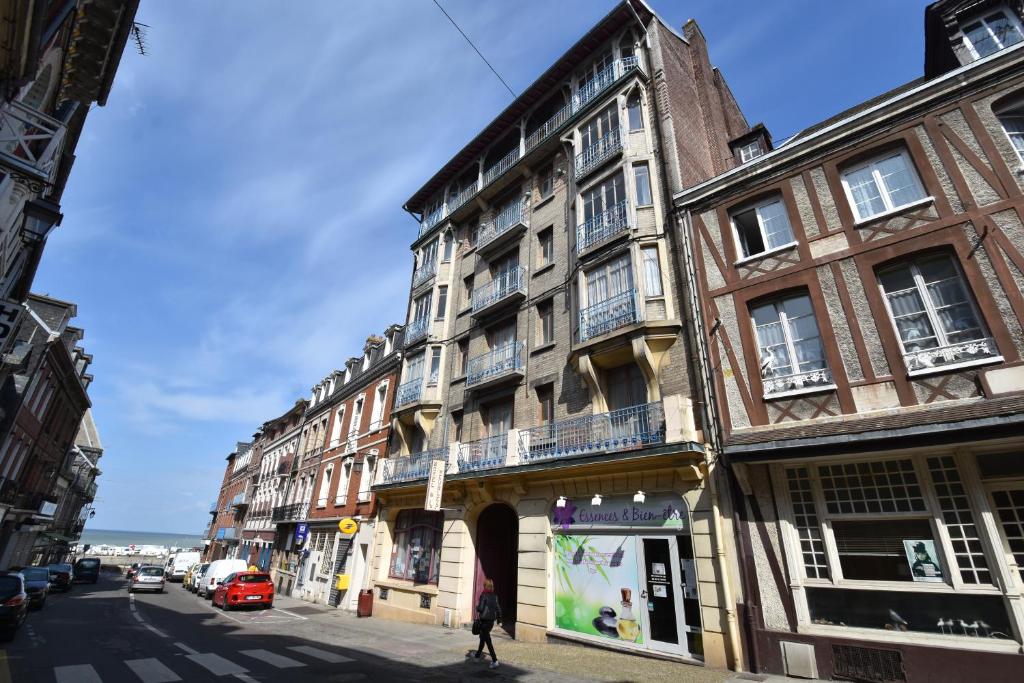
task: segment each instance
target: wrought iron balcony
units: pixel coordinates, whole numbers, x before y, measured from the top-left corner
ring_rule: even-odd
[[[627,202],[624,200],[599,213],[579,226],[577,232],[577,249],[580,254],[593,246],[603,242],[629,229],[629,214]]]
[[[422,264],[419,268],[414,271],[412,282],[412,287],[415,288],[424,284],[436,276],[437,266],[436,260],[431,262]]]
[[[528,153],[559,130],[571,117],[574,111],[571,103],[564,106],[542,125],[528,136],[525,145]]]
[[[501,159],[484,171],[483,180],[484,186],[488,185],[501,176],[513,167],[520,157],[520,148],[517,146]]]
[[[441,221],[445,214],[444,207],[443,205],[439,206],[433,211],[425,215],[420,225],[419,236],[422,236]]]
[[[779,376],[768,376],[762,378],[763,388],[766,397],[779,394],[783,394],[793,391],[801,391],[821,387],[828,387],[833,385],[833,378],[828,368]]]
[[[584,177],[601,166],[607,161],[620,154],[623,150],[623,137],[620,129],[616,128],[609,131],[597,141],[586,148],[575,157],[575,177],[577,181]]]
[[[478,193],[480,188],[478,182],[474,182],[473,184],[465,188],[461,191],[449,199],[449,212],[453,212],[462,206]]]
[[[20,102],[9,102],[0,109],[0,163],[16,172],[20,172],[42,182],[53,182],[57,168],[66,130],[64,124]]]
[[[474,291],[472,301],[472,315],[477,315],[501,303],[507,302],[517,298],[516,295],[526,296],[526,269],[520,266],[505,272],[502,272],[488,284]]]
[[[523,359],[524,343],[520,341],[513,341],[502,345],[483,355],[469,360],[467,367],[467,387],[472,387],[486,385],[493,381],[511,376],[523,374]]]
[[[592,79],[581,85],[573,97],[572,104],[574,112],[578,111],[599,96],[620,78],[638,67],[638,61],[635,56],[616,60],[596,74]]]
[[[417,319],[408,324],[405,331],[404,342],[407,347],[412,345],[424,339],[428,336],[430,321],[429,317]]]
[[[396,409],[414,402],[420,399],[422,395],[423,381],[423,377],[417,377],[398,386],[396,396],[395,403]]]
[[[600,336],[620,327],[636,323],[642,321],[642,313],[637,290],[632,289],[613,296],[606,300],[590,306],[580,311],[579,337],[581,342]]]
[[[391,484],[426,479],[429,475],[431,462],[436,459],[447,460],[449,448],[443,447],[404,456],[393,457],[380,462],[383,469],[381,480],[383,484]]]
[[[508,448],[508,433],[502,433],[483,438],[472,442],[460,444],[458,455],[458,467],[460,473],[491,469],[504,466],[506,464]]]
[[[528,223],[527,217],[526,202],[522,199],[516,199],[505,206],[494,218],[491,223],[483,227],[478,234],[476,245],[479,253],[484,253],[488,250],[503,245],[506,241],[503,237],[510,239],[524,231]]]
[[[308,501],[301,503],[294,503],[286,505],[274,507],[272,511],[271,518],[272,522],[281,522],[301,520],[306,518],[308,511]]]
[[[638,449],[665,442],[665,420],[662,402],[655,402],[604,413],[572,418],[519,431],[519,462],[527,463],[613,451]]]
[[[993,338],[987,337],[946,346],[929,348],[912,348],[912,343],[905,343],[906,350],[904,357],[909,372],[924,372],[932,369],[950,365],[980,361],[990,358],[999,358],[999,351]]]

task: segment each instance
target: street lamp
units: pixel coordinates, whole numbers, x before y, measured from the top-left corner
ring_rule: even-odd
[[[22,211],[21,239],[27,243],[38,243],[43,241],[52,229],[61,223],[63,217],[59,205],[47,199],[37,198],[24,203]]]

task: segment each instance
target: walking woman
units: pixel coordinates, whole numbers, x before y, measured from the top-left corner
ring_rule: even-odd
[[[476,607],[477,620],[479,629],[479,645],[475,655],[475,659],[481,659],[485,643],[492,660],[490,668],[497,668],[499,664],[496,655],[491,638],[491,631],[495,623],[502,624],[502,615],[500,605],[494,590],[494,582],[489,578],[484,581],[484,588]]]

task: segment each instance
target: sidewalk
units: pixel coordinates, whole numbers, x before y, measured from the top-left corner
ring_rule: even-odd
[[[745,674],[656,659],[572,643],[527,643],[513,640],[502,633],[494,635],[495,647],[502,667],[489,671],[481,661],[465,661],[466,653],[475,650],[477,640],[469,631],[374,618],[359,619],[351,613],[278,595],[274,606],[308,618],[302,625],[322,638],[339,638],[349,646],[393,660],[414,661],[421,665],[450,671],[452,667],[465,667],[465,677],[523,681],[531,683],[564,683],[588,681],[662,683],[748,683],[753,680],[772,683],[793,682],[797,679]]]

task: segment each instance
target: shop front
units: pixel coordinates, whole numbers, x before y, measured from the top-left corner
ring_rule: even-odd
[[[703,660],[702,629],[688,506],[678,493],[640,494],[633,496],[595,497],[583,500],[559,499],[551,510],[550,524],[553,535],[552,633],[592,642]]]

